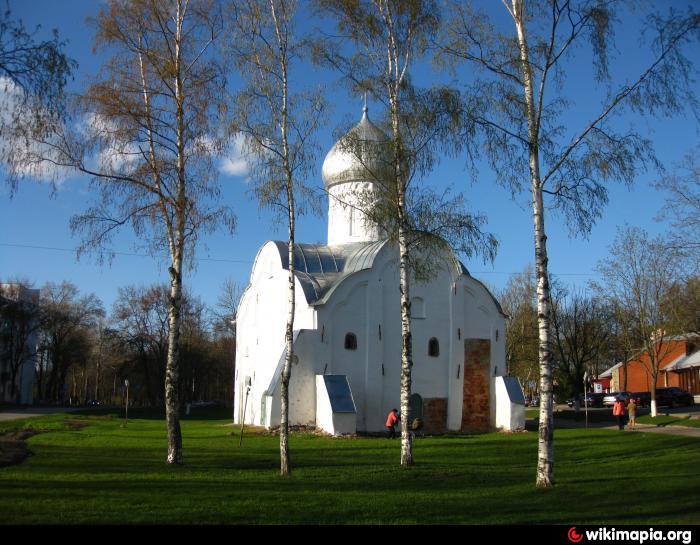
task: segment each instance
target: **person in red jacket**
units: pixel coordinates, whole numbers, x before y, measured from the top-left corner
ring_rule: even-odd
[[[617,419],[619,430],[624,430],[625,418],[626,410],[624,402],[621,397],[617,397],[613,406],[613,414]]]
[[[395,432],[395,428],[396,424],[400,421],[400,416],[398,410],[394,407],[389,413],[387,417],[386,423],[387,433],[388,437],[392,439],[396,437]]]

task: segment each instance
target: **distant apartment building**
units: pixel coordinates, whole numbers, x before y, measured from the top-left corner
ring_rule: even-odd
[[[0,284],[0,403],[31,404],[33,400],[33,391],[38,338],[38,307],[40,290],[27,288],[23,284],[13,283]]]

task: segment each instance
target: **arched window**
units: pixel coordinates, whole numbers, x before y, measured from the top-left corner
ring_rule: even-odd
[[[432,357],[438,357],[439,355],[439,342],[437,338],[434,337],[429,340],[428,355]]]
[[[344,345],[345,349],[350,350],[356,350],[357,348],[357,338],[355,334],[353,333],[347,333],[345,337],[345,341]]]

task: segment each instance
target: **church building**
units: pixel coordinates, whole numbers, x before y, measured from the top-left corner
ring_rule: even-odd
[[[329,197],[327,245],[295,244],[296,301],[293,360],[290,384],[290,425],[310,426],[334,434],[384,431],[387,412],[400,406],[401,342],[398,247],[382,235],[381,229],[364,218],[359,200],[373,191],[377,172],[382,170],[382,149],[389,138],[368,119],[366,106],[361,121],[333,146],[325,158],[321,174]],[[425,433],[497,429],[521,429],[524,424],[524,403],[518,381],[505,376],[505,316],[495,298],[483,284],[471,276],[446,244],[436,273],[427,282],[411,281],[411,321],[413,344],[411,419],[422,418]],[[239,423],[274,428],[280,423],[281,374],[285,358],[285,332],[287,311],[288,253],[286,241],[267,241],[258,251],[247,287],[238,306],[234,418]],[[347,139],[362,142],[361,152],[350,152]]]

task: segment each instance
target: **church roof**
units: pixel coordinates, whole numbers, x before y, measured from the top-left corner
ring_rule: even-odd
[[[326,156],[322,168],[322,175],[326,190],[337,184],[359,181],[375,181],[384,179],[393,172],[387,157],[387,146],[389,139],[379,128],[370,121],[365,107],[360,122],[351,129],[335,143]]]
[[[388,238],[380,241],[338,245],[294,244],[294,261],[295,275],[299,281],[304,292],[308,304],[312,306],[325,304],[331,295],[342,282],[351,275],[359,271],[372,268],[375,258],[388,242]],[[287,243],[282,241],[272,241],[278,250],[282,268],[288,270],[289,266]],[[483,283],[473,277],[461,262],[456,261],[462,274],[469,277],[484,288],[494,302],[499,312],[505,316],[500,304]]]
[[[378,253],[387,242],[387,239],[375,242],[347,244],[334,246],[307,244],[295,244],[293,257],[295,274],[301,285],[307,301],[311,306],[325,303],[332,292],[347,277],[356,272],[371,268]],[[283,269],[289,269],[289,264],[287,242],[273,241],[278,250]]]

